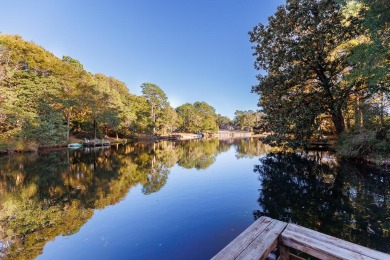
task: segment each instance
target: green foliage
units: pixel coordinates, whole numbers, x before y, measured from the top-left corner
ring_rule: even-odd
[[[150,118],[151,120],[150,108],[149,106],[146,98],[142,96],[140,97],[136,96],[132,96],[130,100],[130,105],[134,108],[136,119],[131,124],[130,129],[133,133],[148,134],[152,133],[153,129],[153,123],[152,125]]]
[[[354,47],[353,52],[349,59],[354,65],[354,69],[350,75],[349,80],[357,82],[364,82],[368,87],[374,91],[378,89],[385,91],[389,91],[390,54],[389,50],[390,44],[388,33],[389,33],[390,15],[390,8],[386,0],[361,0],[356,2],[362,6],[359,15],[364,19],[363,26],[365,32],[364,36],[356,47]],[[346,9],[350,6],[346,3]]]
[[[196,102],[191,106],[193,118],[179,117],[176,110],[171,107],[164,91],[157,85],[150,83],[142,83],[142,96],[137,96],[130,93],[125,83],[103,74],[92,74],[84,70],[83,65],[77,60],[69,56],[64,56],[60,59],[34,43],[23,40],[20,36],[6,35],[0,34],[0,141],[8,145],[1,145],[0,152],[9,152],[13,149],[22,150],[31,144],[35,150],[37,146],[48,145],[59,145],[69,141],[70,133],[87,138],[96,138],[100,135],[120,136],[155,135],[168,135],[180,126],[183,130],[193,132],[214,132],[218,131],[217,116],[213,107],[204,102]],[[191,120],[189,127],[182,125],[186,119]]]
[[[162,111],[169,105],[168,99],[166,95],[162,89],[158,86],[154,84],[150,83],[143,83],[141,86],[143,95],[147,100],[150,107],[150,109],[151,113],[150,113],[153,126],[153,134],[157,133],[156,132],[156,128],[159,128],[159,125],[155,124],[157,123],[157,119],[161,116]]]
[[[201,131],[201,122],[202,118],[198,115],[197,111],[193,104],[187,103],[176,108],[176,111],[179,117],[180,123],[178,128],[180,131],[197,133]]]
[[[180,119],[179,129],[180,131],[197,133],[204,132],[217,132],[218,130],[217,119],[217,115],[214,108],[205,102],[196,102],[193,104],[187,103],[176,108],[176,111]]]
[[[147,99],[130,94],[125,84],[114,78],[99,74],[93,75],[85,70],[80,62],[70,56],[64,56],[61,60],[34,43],[25,41],[20,36],[0,35],[0,140],[10,143],[4,149],[11,149],[17,144],[32,141],[41,145],[64,144],[64,135],[69,140],[69,131],[88,133],[90,138],[95,133],[122,135],[130,135],[136,131],[150,133],[155,124],[151,122]],[[161,100],[156,100],[152,93],[148,92],[154,103],[158,106],[157,115],[162,131],[168,132],[167,128],[174,129],[176,118],[172,108],[161,111],[165,104],[169,104],[164,93],[159,93]],[[90,128],[96,121],[98,129]],[[149,84],[149,91],[153,88]]]
[[[157,127],[158,125],[158,133],[164,135],[171,134],[173,130],[177,128],[178,124],[178,116],[175,109],[168,105],[162,111],[161,109],[160,116],[157,118],[156,123]]]
[[[217,115],[214,108],[205,102],[199,102],[199,101],[194,103],[194,106],[197,112],[201,119],[201,123],[200,127],[202,132],[217,132],[218,130],[218,126],[216,121],[217,119]]]
[[[261,113],[250,110],[248,111],[244,111],[236,110],[235,113],[234,124],[240,128],[242,130],[252,131],[254,127],[258,125],[260,121],[261,117]]]
[[[220,115],[222,114],[217,114],[217,124],[220,129],[223,126],[230,125],[232,122],[230,118],[226,116]]]
[[[352,16],[347,19],[341,11],[340,6],[333,1],[317,1],[313,0],[295,1],[286,1],[286,6],[280,6],[275,14],[270,18],[267,26],[260,24],[250,32],[251,42],[255,43],[254,53],[256,57],[255,68],[259,70],[266,70],[268,74],[264,76],[258,75],[259,84],[253,87],[252,91],[259,94],[261,98],[259,104],[263,112],[267,114],[267,131],[274,134],[269,138],[280,142],[294,140],[303,143],[308,141],[313,133],[318,127],[316,119],[325,114],[331,116],[337,134],[341,134],[345,129],[344,120],[342,111],[350,94],[361,90],[360,86],[346,84],[343,80],[343,76],[351,66],[347,59],[351,42],[360,31],[359,20]]]
[[[37,118],[36,122],[27,121],[25,124],[23,133],[22,134],[24,138],[28,140],[35,141],[40,145],[46,146],[62,144],[66,144],[66,134],[68,130],[62,119],[62,114],[54,109],[49,105],[44,103],[41,103],[38,108],[37,111],[38,118]]]
[[[310,142],[313,135],[327,133],[343,137],[340,154],[348,156],[362,156],[377,149],[377,153],[382,153],[380,142],[374,138],[376,129],[383,128],[388,114],[389,72],[389,44],[387,35],[389,30],[389,7],[381,0],[341,1],[310,0],[298,1],[288,0],[284,6],[280,6],[275,14],[270,18],[267,26],[260,24],[250,32],[251,42],[255,43],[254,54],[256,56],[255,69],[264,70],[269,74],[258,76],[259,84],[251,90],[260,95],[259,106],[266,115],[261,125],[262,130],[271,133],[264,141],[276,145],[288,145],[294,147],[304,147]],[[349,143],[359,151],[345,151]],[[364,144],[368,151],[363,151],[359,147]]]
[[[380,164],[383,159],[390,157],[390,129],[380,128],[382,129],[360,129],[347,133],[343,133],[339,141],[339,145],[337,151],[338,155],[348,158],[373,158],[375,163]]]
[[[63,56],[62,58],[62,62],[63,61],[71,65],[77,69],[78,70],[82,71],[84,69],[82,64],[77,60],[72,58],[73,57],[67,56]]]

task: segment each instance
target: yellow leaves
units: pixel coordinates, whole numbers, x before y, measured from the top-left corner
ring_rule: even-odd
[[[21,190],[20,194],[21,198],[26,199],[32,198],[37,195],[38,190],[38,186],[36,184],[32,184],[30,185],[25,187]]]
[[[350,50],[355,47],[362,44],[369,43],[370,41],[369,37],[365,35],[361,35],[359,36],[339,45],[336,48],[329,52],[328,57],[327,55],[327,60],[332,62],[344,56],[349,54]]]
[[[352,17],[360,18],[361,14],[361,10],[362,11],[367,9],[367,6],[363,5],[364,4],[359,1],[353,0],[348,0],[350,1],[347,1],[342,10],[342,13],[344,17],[343,24],[344,22],[344,26],[349,26],[351,25],[351,21],[350,23]]]

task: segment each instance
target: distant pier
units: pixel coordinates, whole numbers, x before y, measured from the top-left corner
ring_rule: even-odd
[[[224,131],[218,131],[218,133],[213,134],[213,138],[214,137],[221,139],[239,138],[248,138],[252,137],[252,132],[244,131],[230,131],[226,130]]]
[[[109,140],[101,139],[94,139],[90,140],[86,139],[85,140],[82,145],[86,147],[97,147],[106,146],[110,146],[110,144],[111,144]]]
[[[229,131],[225,130],[227,131],[219,131],[216,133],[204,133],[200,134],[184,133],[176,133],[172,134],[168,137],[165,139],[176,140],[189,140],[193,139],[210,138],[228,139],[235,138],[248,138],[253,137],[253,136],[252,132],[242,131]]]

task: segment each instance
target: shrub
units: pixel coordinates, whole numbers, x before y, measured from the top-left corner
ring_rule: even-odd
[[[390,157],[390,134],[389,129],[381,128],[379,129],[359,129],[352,132],[347,132],[342,134],[339,139],[337,150],[337,154],[342,157],[349,158],[363,158],[372,160],[378,163],[384,158]]]

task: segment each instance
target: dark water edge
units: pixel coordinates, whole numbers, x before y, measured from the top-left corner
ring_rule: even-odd
[[[255,166],[255,170],[259,175],[259,179],[262,183],[262,187],[258,201],[262,209],[254,212],[256,218],[264,215],[287,222],[291,222],[349,241],[384,252],[390,253],[390,174],[364,163],[360,164],[345,160],[338,160],[328,154],[275,154],[271,153],[260,159],[260,164]]]
[[[221,249],[255,219],[264,215],[287,222],[291,222],[371,248],[390,253],[390,190],[390,175],[376,168],[340,160],[325,152],[318,152],[287,154],[272,154],[269,148],[256,140],[235,140],[136,143],[112,146],[108,149],[76,149],[43,150],[36,153],[0,157],[0,258],[21,258],[30,259],[42,254],[46,245],[57,237],[73,239],[98,211],[106,212],[109,206],[122,205],[125,198],[132,198],[131,192],[139,189],[140,193],[136,200],[141,202],[152,197],[166,196],[170,185],[182,186],[175,179],[187,173],[188,178],[198,177],[199,184],[207,188],[207,197],[192,204],[185,209],[194,215],[199,214],[199,206],[207,209],[203,215],[197,215],[196,220],[204,230],[195,229],[198,233],[195,258],[209,258]],[[170,237],[170,249],[164,253],[172,257],[182,255],[175,246],[179,242],[165,233],[164,226],[154,225],[153,235]],[[184,215],[182,209],[169,208],[173,202],[185,196],[176,189],[172,189],[170,204],[162,200],[159,206],[177,216]],[[231,214],[241,214],[240,201],[233,205],[232,200],[241,196],[250,200],[245,210],[253,213],[244,217],[232,218]],[[238,175],[237,171],[223,165],[238,164],[246,160],[249,167],[244,174]],[[215,218],[223,219],[227,223],[234,223],[241,228],[229,233],[230,226],[223,227],[223,221],[219,221],[220,230],[216,228]],[[225,187],[220,184],[230,176],[234,176],[234,182]],[[197,192],[204,193],[200,186],[195,186],[192,191],[195,197]],[[144,215],[140,208],[132,208],[132,214]],[[227,191],[233,184],[241,190]],[[210,180],[216,173],[221,174],[220,179]],[[251,195],[249,184],[258,191]],[[209,232],[214,232],[216,241],[211,240]],[[157,252],[150,257],[164,258]],[[143,251],[138,246],[136,252],[141,256]],[[182,228],[183,236],[190,231]],[[125,226],[133,225],[128,222],[122,222]],[[219,161],[225,156],[226,163]]]

